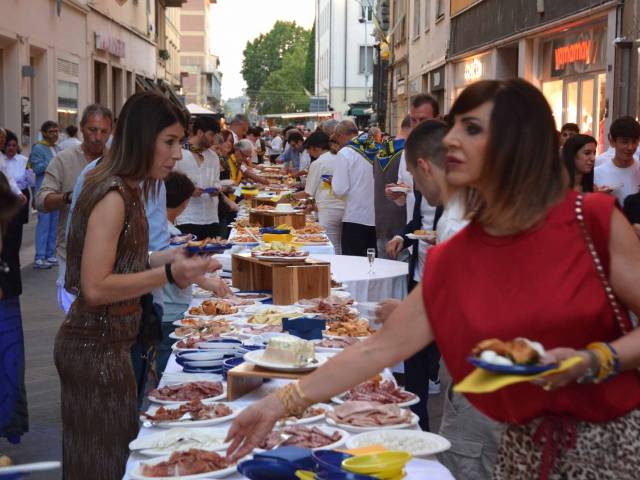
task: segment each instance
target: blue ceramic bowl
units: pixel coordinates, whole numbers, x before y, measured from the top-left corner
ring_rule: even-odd
[[[233,358],[225,360],[222,365],[223,370],[227,371],[243,363],[244,363],[244,358],[240,357],[235,357],[237,358]]]
[[[239,464],[237,468],[238,472],[251,480],[296,480],[297,478],[295,474],[297,467],[290,463],[273,459],[254,459],[244,461]]]
[[[184,361],[195,361],[218,360],[224,360],[224,353],[217,352],[214,348],[210,350],[186,350],[177,352],[176,359],[181,359]]]
[[[345,453],[333,450],[317,450],[312,453],[312,458],[316,464],[324,468],[342,470],[341,466],[343,461],[353,456],[352,455]]]

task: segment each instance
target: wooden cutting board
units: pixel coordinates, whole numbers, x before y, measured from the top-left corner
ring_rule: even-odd
[[[307,375],[312,372],[283,372],[266,369],[255,365],[249,362],[245,362],[229,371],[227,375],[227,400],[231,401],[235,400],[260,387],[265,379],[274,379],[297,380]]]

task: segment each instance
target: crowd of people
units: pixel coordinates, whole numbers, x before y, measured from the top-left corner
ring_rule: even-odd
[[[346,390],[400,361],[405,361],[404,385],[421,399],[413,408],[422,430],[429,430],[428,398],[439,389],[440,354],[455,384],[472,371],[466,356],[481,339],[528,337],[548,347],[544,362],[553,363],[576,355],[582,360],[570,370],[490,394],[461,396],[448,388],[440,431],[453,445],[440,459],[457,478],[633,478],[640,466],[632,454],[640,426],[640,379],[634,370],[640,366],[640,333],[634,331],[633,313],[640,310],[635,284],[640,268],[640,164],[638,157],[640,124],[630,116],[612,121],[606,151],[573,123],[557,132],[551,110],[539,90],[522,80],[477,82],[463,91],[445,116],[433,96],[417,94],[393,139],[374,126],[362,131],[350,120],[322,122],[313,132],[302,125],[261,129],[240,113],[225,123],[208,115],[189,120],[170,100],[152,93],[135,94],[125,103],[117,122],[109,108],[92,104],[83,111],[79,127],[66,127],[66,140],[59,142],[60,127],[50,120],[41,126],[41,139],[25,158],[14,133],[0,129],[0,225],[2,229],[0,276],[0,314],[3,330],[0,346],[15,357],[0,366],[11,390],[0,399],[0,434],[15,442],[28,428],[24,375],[24,351],[19,298],[21,291],[19,255],[23,228],[32,207],[37,209],[34,269],[58,267],[57,300],[66,317],[55,340],[55,362],[62,384],[64,478],[121,478],[131,440],[138,429],[137,412],[145,391],[165,368],[171,351],[173,324],[190,305],[192,283],[223,297],[231,291],[216,273],[221,264],[208,257],[191,256],[169,244],[173,236],[227,237],[246,183],[269,184],[256,165],[281,163],[299,191],[294,196],[309,199],[337,254],[363,256],[373,248],[379,257],[409,262],[409,297],[380,303],[377,313],[382,331],[350,348],[307,377],[246,409],[232,425],[230,454],[239,458],[259,444],[279,418]],[[415,231],[435,232],[432,240],[411,240]],[[609,447],[592,456],[604,441]]]

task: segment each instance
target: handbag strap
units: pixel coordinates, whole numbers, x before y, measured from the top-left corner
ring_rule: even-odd
[[[575,201],[575,209],[576,217],[594,264],[598,275],[604,288],[608,301],[614,313],[616,321],[623,335],[630,333],[622,313],[622,310],[617,300],[609,281],[597,251],[592,237],[585,223],[584,210],[584,194],[578,194]]]

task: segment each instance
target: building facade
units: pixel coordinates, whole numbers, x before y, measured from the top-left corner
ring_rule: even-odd
[[[210,4],[214,4],[216,0],[187,0],[181,9],[180,14],[181,54],[181,63],[183,94],[187,104],[192,103],[217,111],[221,108],[221,87],[222,75],[219,69],[219,58],[211,53],[209,45],[210,39],[208,17]]]
[[[407,88],[409,101],[416,95],[420,93],[428,93],[438,100],[442,110],[446,111],[449,106],[445,91],[446,70],[445,66],[450,32],[450,17],[447,2],[427,0],[408,0],[409,17],[408,34],[408,81]]]
[[[408,112],[409,106],[409,94],[408,89],[410,38],[409,21],[409,5],[408,0],[391,0],[390,23],[393,27],[389,33],[391,59],[389,69],[389,102],[387,112],[387,123],[389,132],[394,136],[398,133],[402,120]]]
[[[345,115],[360,116],[369,116],[372,99],[374,49],[375,43],[374,37],[373,6],[371,1],[347,0],[316,0],[316,65],[315,96],[326,97],[330,108]]]
[[[59,2],[55,0],[9,0],[11,14],[0,17],[0,125],[17,133],[26,152],[39,138],[39,126],[46,120],[56,120],[62,127],[79,122],[81,112],[88,104],[96,102],[111,108],[117,116],[127,98],[135,92],[148,89],[167,94],[158,84],[157,79],[164,79],[175,88],[179,86],[180,75],[179,56],[179,33],[165,18],[176,18],[176,12],[164,13],[181,6],[184,0],[63,0]],[[159,46],[168,49],[174,57],[174,61],[161,59]]]
[[[540,88],[549,102],[558,127],[567,122],[577,123],[581,131],[597,138],[600,150],[606,148],[606,133],[615,114],[614,100],[616,72],[616,40],[620,35],[623,3],[616,0],[576,0],[529,2],[503,2],[499,0],[467,1],[459,0],[451,4],[451,28],[447,78],[447,91],[451,101],[468,84],[481,79],[525,78]],[[473,27],[482,24],[482,29]]]

